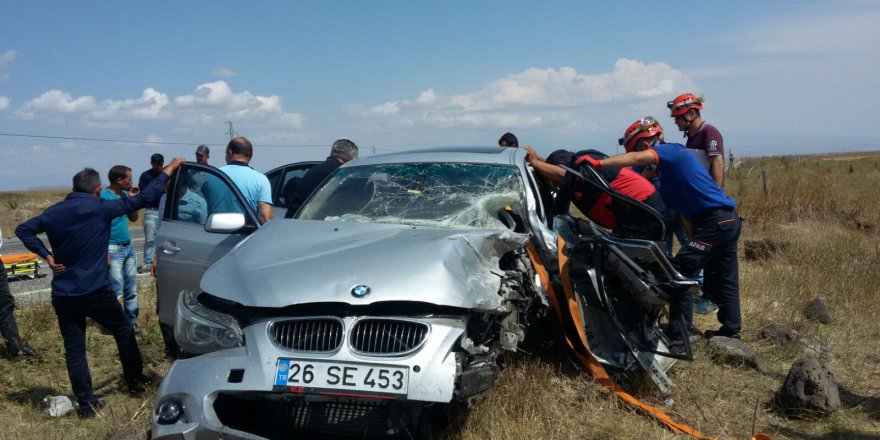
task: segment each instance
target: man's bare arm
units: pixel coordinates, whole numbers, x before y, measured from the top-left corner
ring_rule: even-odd
[[[722,155],[717,155],[711,156],[709,158],[710,167],[709,172],[712,178],[720,188],[724,189],[724,163]]]
[[[273,219],[272,205],[264,202],[259,202],[259,215],[261,223],[265,223]]]

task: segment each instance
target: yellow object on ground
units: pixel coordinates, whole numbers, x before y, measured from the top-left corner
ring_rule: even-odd
[[[37,254],[31,253],[18,253],[14,254],[5,254],[0,257],[1,258],[8,277],[12,278],[24,276],[33,277],[39,276],[39,267],[42,262],[39,258]]]

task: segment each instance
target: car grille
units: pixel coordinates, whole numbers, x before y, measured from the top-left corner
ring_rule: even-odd
[[[339,348],[343,339],[343,328],[340,320],[329,318],[321,319],[298,319],[273,322],[269,328],[269,334],[276,344],[289,350],[305,352],[332,352]]]
[[[350,333],[349,342],[353,350],[368,355],[401,355],[417,350],[425,341],[429,332],[429,325],[422,323],[410,321],[386,319],[363,319],[356,322]]]

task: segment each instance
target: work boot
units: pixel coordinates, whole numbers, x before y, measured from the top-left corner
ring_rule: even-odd
[[[711,339],[712,337],[719,336],[731,338],[736,339],[741,339],[740,331],[733,331],[723,326],[717,330],[707,330],[704,332],[704,336]]]
[[[85,405],[77,405],[77,413],[80,418],[85,419],[90,419],[96,417],[96,411],[106,407],[106,401],[102,399],[96,397],[96,400]]]
[[[21,342],[16,349],[15,347],[8,346],[8,350],[6,356],[10,361],[16,362],[27,358],[40,356],[39,350],[38,351],[27,344],[28,343]]]

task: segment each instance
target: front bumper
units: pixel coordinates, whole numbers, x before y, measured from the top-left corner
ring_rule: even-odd
[[[350,349],[347,337],[338,352],[327,354],[310,354],[288,351],[273,343],[268,336],[268,327],[272,320],[262,321],[244,329],[246,346],[212,353],[175,362],[167,374],[158,391],[153,411],[152,435],[154,439],[201,439],[205,438],[252,439],[264,438],[253,433],[227,426],[230,422],[228,401],[236,399],[254,399],[274,407],[283,407],[293,401],[358,403],[373,404],[377,400],[358,396],[345,397],[272,391],[278,358],[346,363],[387,365],[409,368],[407,395],[394,398],[390,404],[396,408],[409,402],[432,402],[447,403],[452,400],[457,374],[457,361],[452,349],[466,328],[463,321],[455,319],[426,318],[417,320],[430,324],[431,331],[424,345],[417,351],[401,357],[359,355]],[[159,424],[157,410],[163,403],[176,400],[183,410],[179,420],[172,424]],[[349,329],[356,318],[343,318],[345,329]],[[274,417],[295,417],[294,413],[282,414],[275,413]],[[218,398],[225,403],[217,404]]]

